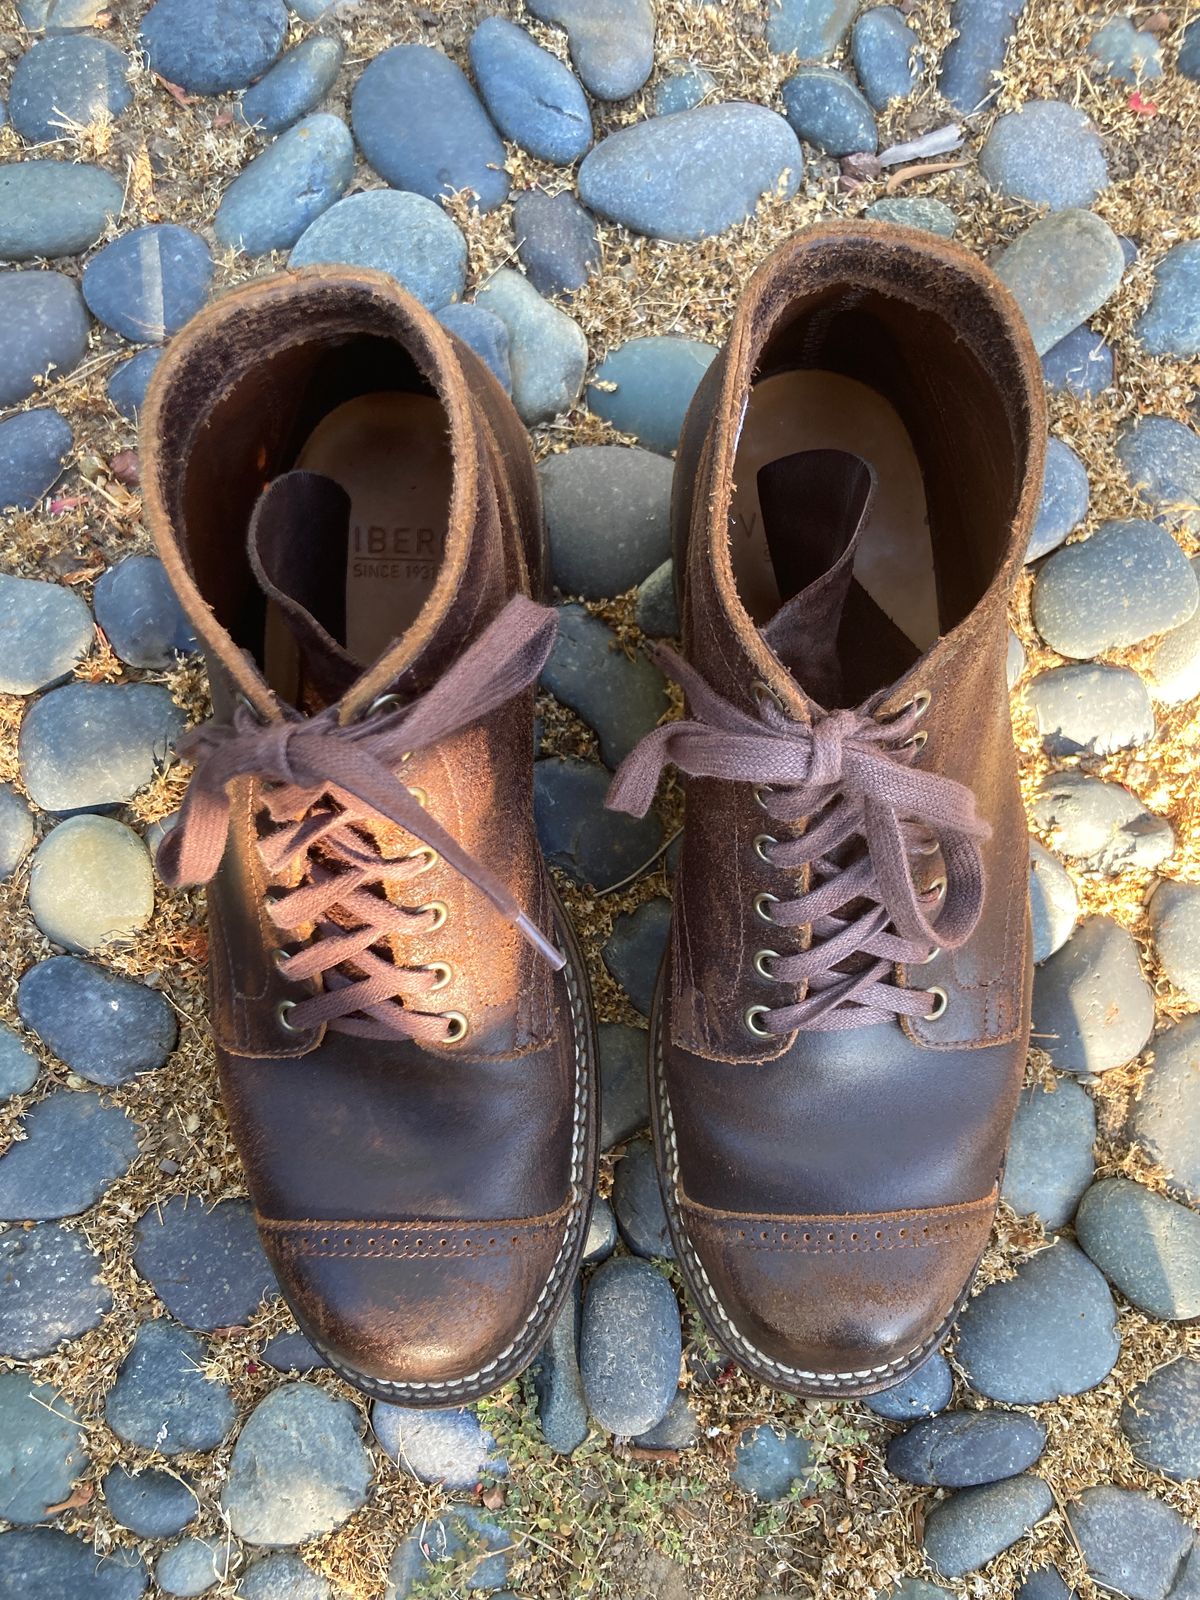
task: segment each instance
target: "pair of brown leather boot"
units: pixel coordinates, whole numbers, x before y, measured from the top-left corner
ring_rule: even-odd
[[[1013,302],[975,258],[922,234],[855,224],[801,235],[757,272],[688,415],[677,463],[674,520],[685,649],[659,658],[686,691],[686,719],[654,730],[617,774],[611,803],[644,812],[667,762],[689,777],[671,940],[650,1032],[652,1099],[663,1193],[687,1282],[718,1340],[754,1375],[803,1394],[866,1394],[902,1379],[945,1335],[987,1241],[1025,1051],[1030,970],[1025,841],[1005,690],[1006,604],[1037,504],[1044,428],[1039,368]],[[169,882],[208,883],[213,1031],[224,1096],[267,1251],[301,1327],[336,1369],[367,1392],[414,1406],[466,1402],[518,1373],[542,1345],[573,1283],[584,1243],[596,1164],[595,1038],[583,961],[538,849],[532,813],[533,693],[554,638],[536,480],[524,430],[489,371],[388,278],[357,270],[315,269],[256,282],[215,304],[175,340],[155,376],[145,419],[146,502],[158,546],[209,662],[215,717],[186,742],[195,770],[180,820],[158,855]]]

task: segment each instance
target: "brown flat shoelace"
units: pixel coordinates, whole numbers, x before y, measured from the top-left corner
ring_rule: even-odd
[[[608,805],[644,816],[667,763],[689,775],[751,783],[767,816],[792,826],[810,818],[804,831],[788,841],[761,835],[755,845],[763,861],[785,872],[810,868],[810,889],[794,898],[759,893],[754,908],[771,925],[811,929],[810,947],[790,955],[761,950],[755,960],[760,975],[804,989],[794,1005],[748,1007],[745,1023],[758,1035],[780,1035],[803,1029],[830,1031],[869,1025],[898,1016],[928,1017],[946,1003],[942,990],[906,988],[894,981],[895,968],[921,965],[941,951],[960,947],[976,927],[983,901],[984,873],[979,844],[991,830],[976,814],[972,791],[950,778],[914,769],[912,762],[925,738],[915,728],[929,701],[920,695],[885,721],[863,707],[827,713],[814,705],[812,723],[792,721],[764,685],[757,719],[725,701],[673,651],[658,646],[650,652],[662,670],[685,689],[690,717],[651,730],[621,765],[609,791]],[[936,884],[920,890],[913,876],[913,858],[933,854],[940,846],[946,875]]]
[[[448,979],[443,963],[406,966],[372,948],[391,939],[433,930],[444,922],[445,908],[436,903],[411,909],[388,898],[386,890],[413,880],[439,856],[477,887],[557,971],[566,959],[530,920],[493,870],[461,847],[394,772],[412,753],[435,745],[521,693],[537,680],[554,642],[558,621],[553,611],[517,596],[429,690],[398,710],[386,696],[360,720],[342,723],[336,704],[307,719],[287,707],[279,721],[262,722],[248,706],[239,706],[231,723],[210,722],[188,733],[178,752],[196,765],[178,822],[158,850],[159,873],[170,886],[207,883],[220,865],[230,821],[229,784],[244,776],[266,784],[261,803],[275,828],[258,845],[272,878],[304,866],[299,884],[274,891],[267,909],[284,935],[309,926],[314,934],[293,953],[280,952],[280,970],[291,980],[323,979],[323,990],[300,1002],[285,1002],[284,1026],[299,1033],[322,1025],[371,1038],[411,1038],[428,1043],[454,1043],[467,1031],[465,1018],[419,1009]],[[381,822],[406,830],[421,847],[395,860],[383,855],[370,827]]]

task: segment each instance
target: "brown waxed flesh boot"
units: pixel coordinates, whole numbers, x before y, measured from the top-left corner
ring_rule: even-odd
[[[910,1374],[948,1333],[988,1239],[1028,1043],[1031,959],[1027,904],[1028,845],[1011,733],[1005,671],[1007,605],[1039,501],[1045,431],[1041,370],[1014,301],[979,260],[922,232],[851,223],[803,233],[772,256],[749,281],[726,346],[701,383],[685,424],[675,472],[674,527],[684,653],[657,652],[686,695],[685,720],[652,731],[619,771],[609,803],[642,813],[666,763],[686,774],[686,818],[669,941],[651,1027],[651,1092],[659,1166],[674,1242],[690,1289],[718,1341],[752,1375],[798,1394],[831,1397],[876,1393]]]
[[[527,436],[492,374],[389,277],[358,269],[316,268],[257,281],[220,299],[174,339],[156,374],[143,421],[143,485],[155,541],[208,662],[214,715],[181,749],[195,767],[179,820],[159,851],[167,882],[208,884],[212,1028],[222,1092],[265,1247],[301,1328],[338,1372],[367,1393],[405,1405],[465,1404],[519,1373],[543,1343],[573,1282],[586,1233],[595,1166],[595,1039],[583,963],[537,847],[532,808],[533,695],[554,635],[554,613],[541,605],[545,536]]]

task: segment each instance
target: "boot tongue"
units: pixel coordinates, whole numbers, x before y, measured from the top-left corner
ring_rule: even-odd
[[[346,576],[350,499],[338,483],[318,473],[294,470],[275,479],[258,499],[248,531],[248,559],[257,583],[269,603],[264,648],[266,673],[274,688],[310,712],[341,698],[364,669],[341,642],[345,637]]]

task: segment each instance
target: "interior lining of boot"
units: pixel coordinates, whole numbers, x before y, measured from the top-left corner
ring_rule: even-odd
[[[779,321],[762,353],[737,441],[729,527],[733,571],[740,598],[760,629],[800,592],[794,576],[812,565],[795,557],[795,541],[816,542],[834,561],[855,536],[859,510],[850,496],[840,529],[817,528],[810,493],[779,494],[789,460],[799,466],[810,451],[834,452],[865,463],[875,486],[840,617],[834,619],[839,703],[856,704],[894,680],[973,609],[993,578],[1003,554],[1020,484],[1013,430],[995,379],[946,315],[867,289],[812,295]]]

